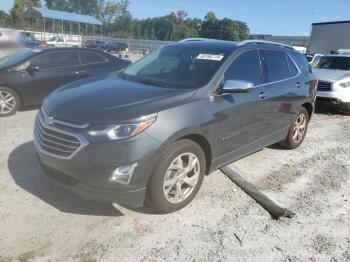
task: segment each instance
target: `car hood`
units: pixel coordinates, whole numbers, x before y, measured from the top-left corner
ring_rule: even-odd
[[[321,69],[313,68],[312,70],[316,78],[316,79],[331,82],[336,82],[345,78],[350,78],[350,72],[348,71],[337,70]]]
[[[109,124],[122,123],[144,116],[155,113],[181,103],[195,94],[195,90],[183,89],[170,89],[133,82],[128,81],[118,78],[115,72],[110,74],[102,75],[77,81],[59,88],[48,97],[44,102],[45,111],[51,116],[60,120],[78,124]]]

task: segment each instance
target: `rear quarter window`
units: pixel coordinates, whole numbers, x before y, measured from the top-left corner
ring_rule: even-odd
[[[292,77],[293,77],[297,75],[298,74],[298,70],[295,64],[289,56],[288,54],[287,57],[289,67],[290,75]]]
[[[304,54],[297,52],[290,52],[289,55],[291,55],[292,59],[296,62],[301,71],[306,72],[310,72],[311,74],[311,68],[307,60],[307,59]]]
[[[92,52],[87,52],[83,51],[85,52],[80,52],[80,57],[82,65],[83,64],[87,64],[102,63],[108,62],[108,60],[105,56]]]

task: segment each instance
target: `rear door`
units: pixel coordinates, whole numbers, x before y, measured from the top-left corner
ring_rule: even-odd
[[[82,65],[82,69],[80,73],[82,77],[92,76],[114,71],[113,67],[110,63],[109,59],[102,53],[86,50],[81,50],[80,53],[80,60]]]
[[[264,100],[268,109],[266,120],[266,135],[264,145],[269,145],[285,138],[294,116],[293,111],[293,105],[289,98],[290,93],[299,85],[298,78],[299,72],[295,65],[286,52],[278,50],[271,50],[263,49],[261,53],[263,64],[265,84],[261,87],[261,91],[264,95]]]
[[[37,71],[32,74],[25,72],[20,83],[21,88],[26,105],[34,105],[41,104],[43,99],[56,89],[63,85],[79,79],[79,74],[76,73],[82,69],[79,60],[78,51],[72,50],[63,50],[61,51],[54,51],[46,52],[37,56],[30,60],[30,67],[37,67]]]

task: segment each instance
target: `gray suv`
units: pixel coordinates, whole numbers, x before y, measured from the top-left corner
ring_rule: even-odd
[[[34,139],[40,162],[46,174],[65,188],[76,193],[86,199],[113,202],[139,207],[146,202],[161,213],[173,212],[186,206],[196,195],[206,174],[251,154],[267,146],[278,143],[289,149],[297,148],[303,141],[314,106],[316,84],[305,56],[289,47],[274,43],[251,41],[241,43],[198,39],[171,44],[156,51],[120,72],[102,75],[78,81],[61,87],[46,99],[36,119]]]

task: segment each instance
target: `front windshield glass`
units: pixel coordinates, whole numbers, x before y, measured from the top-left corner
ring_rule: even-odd
[[[350,57],[330,56],[328,57],[322,57],[312,65],[313,68],[328,69],[334,70],[338,70],[349,71],[350,69]]]
[[[172,88],[198,88],[208,83],[222,64],[229,54],[227,50],[224,51],[219,49],[188,46],[168,46],[157,50],[134,64],[130,66],[120,73],[120,77],[130,81],[140,82],[146,84]]]
[[[56,41],[57,39],[57,37],[53,37],[48,40],[50,41]]]
[[[35,53],[35,51],[29,49],[25,49],[25,50],[18,52],[12,55],[6,56],[0,59],[0,68],[2,68],[14,65],[19,62],[29,57]]]

